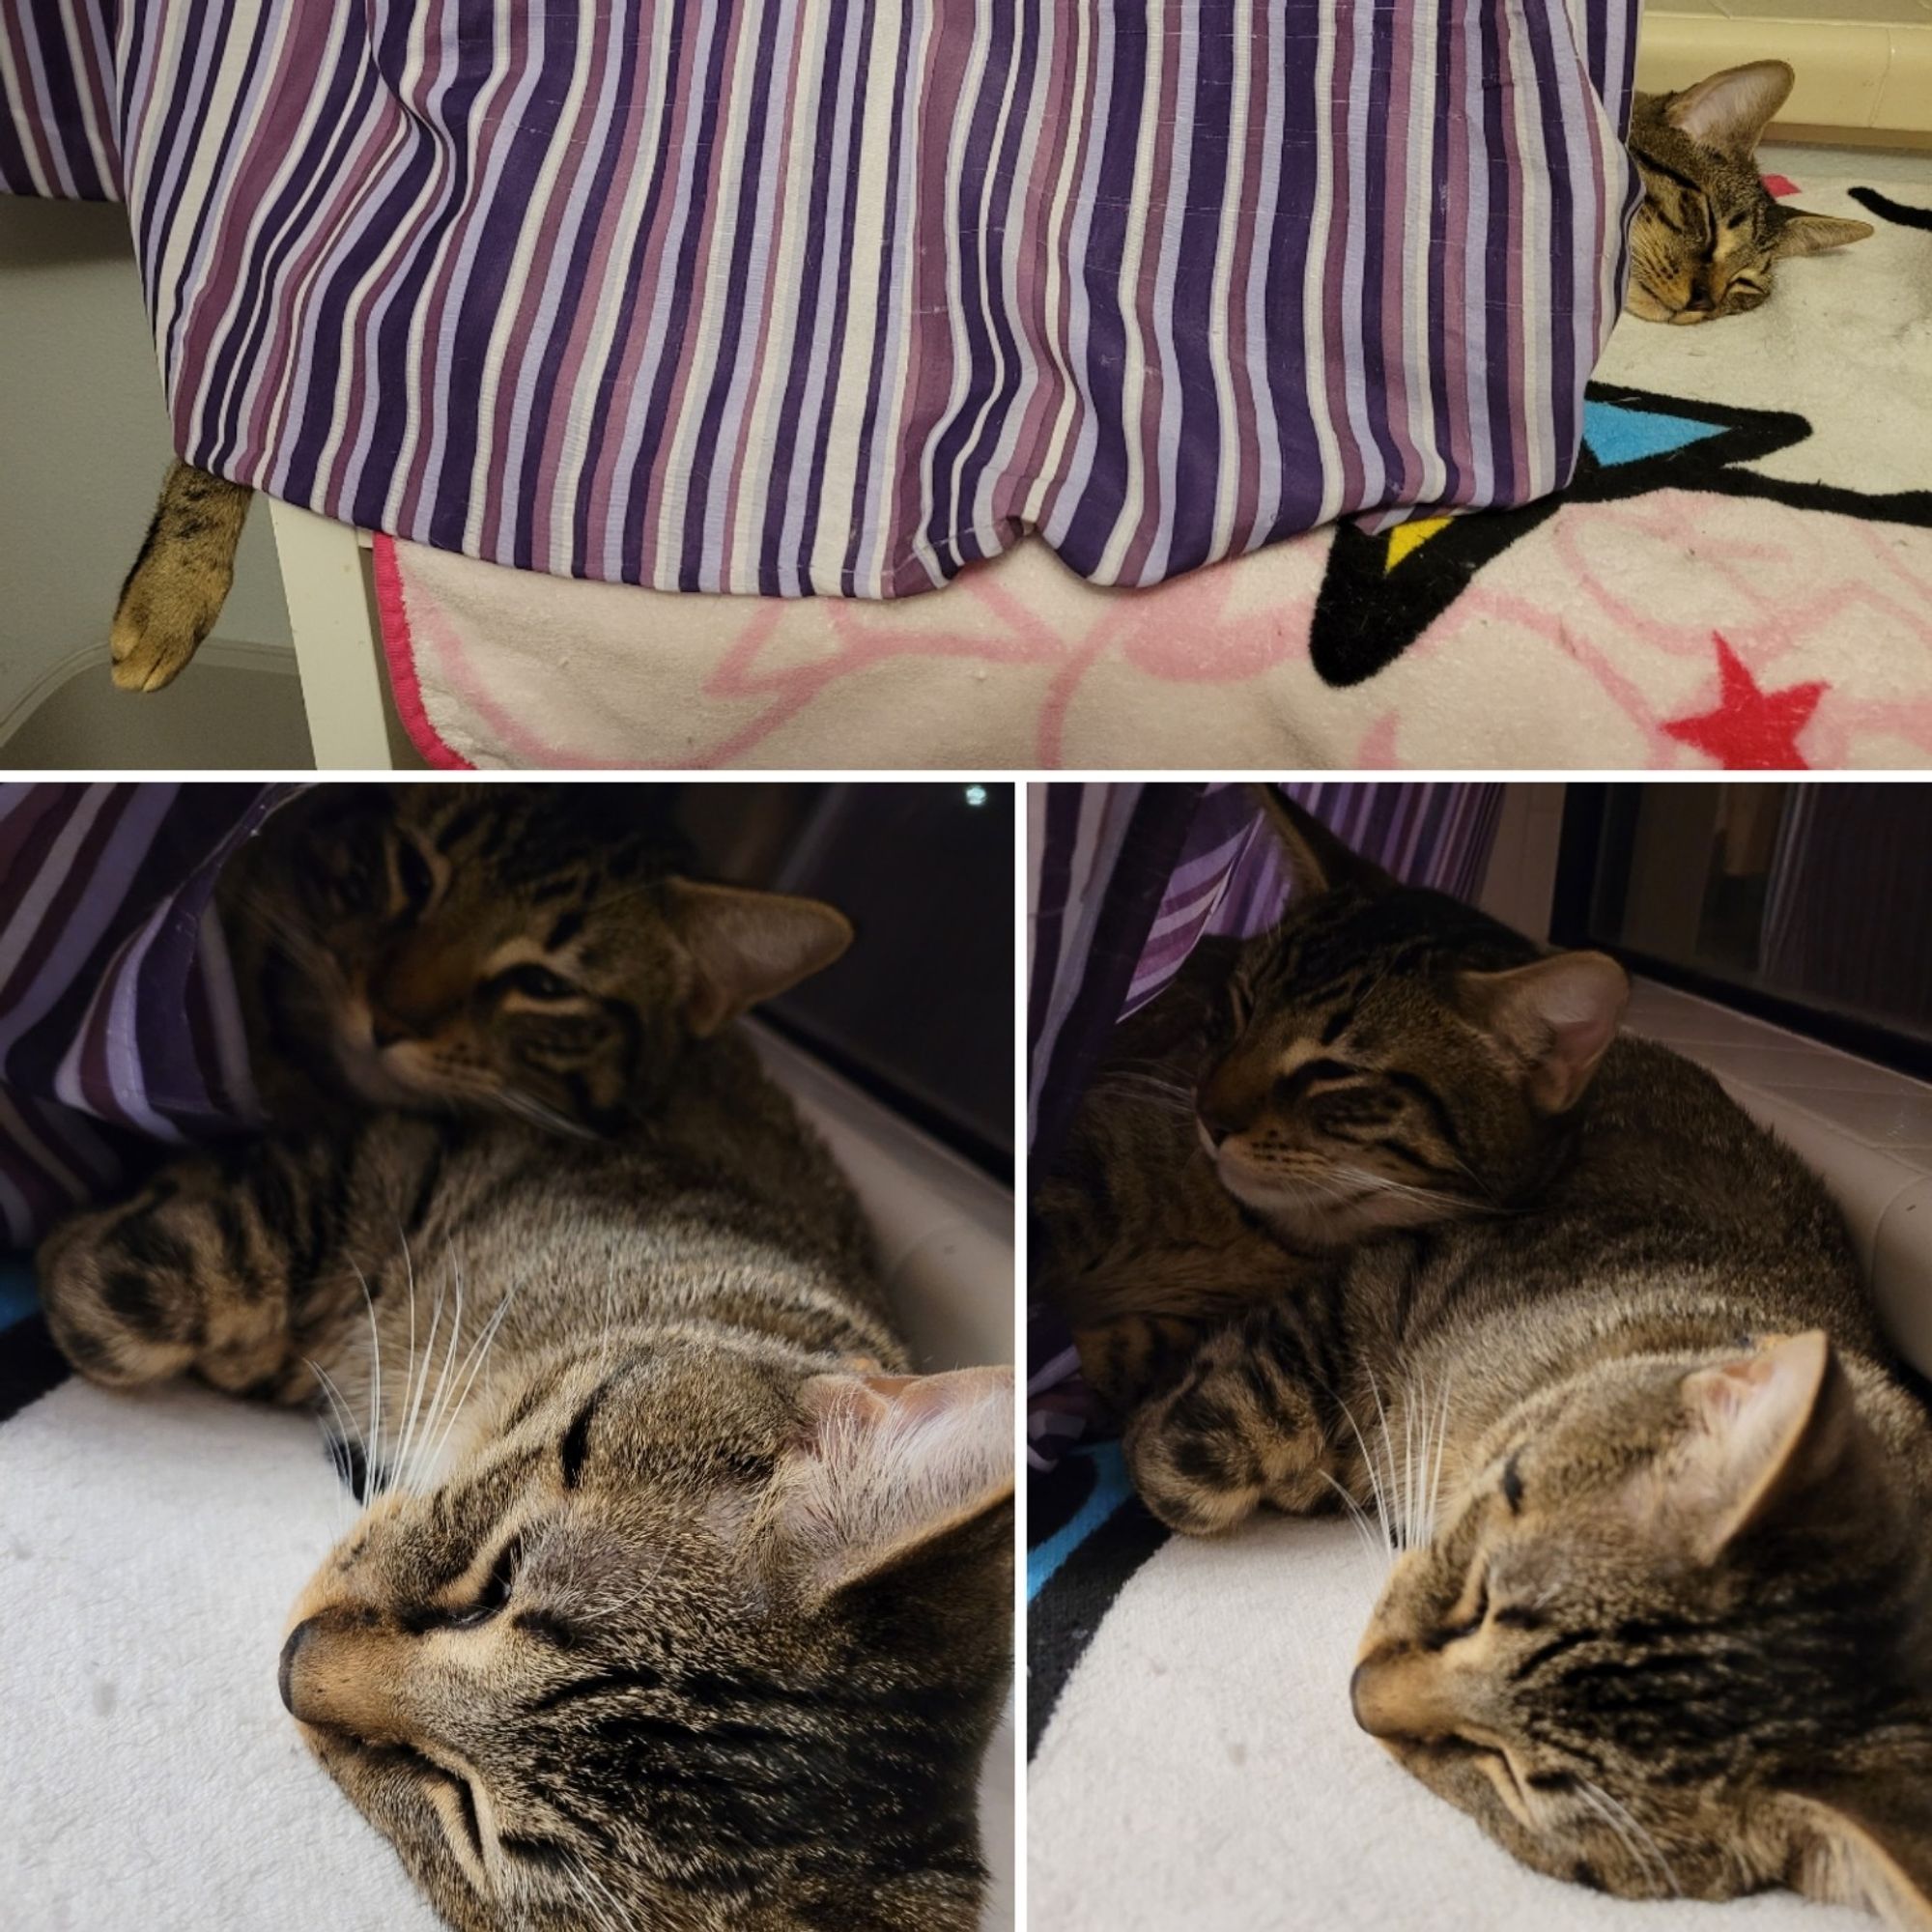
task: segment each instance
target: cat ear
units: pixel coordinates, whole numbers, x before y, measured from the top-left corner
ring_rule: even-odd
[[[1692,1521],[1694,1543],[1708,1561],[1750,1527],[1801,1509],[1823,1491],[1862,1444],[1863,1434],[1850,1387],[1821,1330],[1778,1339],[1749,1354],[1690,1373],[1684,1381],[1682,1394],[1693,1427],[1689,1439],[1669,1461],[1669,1506]]]
[[[694,1035],[707,1037],[753,1005],[777,994],[838,959],[850,944],[854,931],[845,917],[830,906],[809,898],[673,879],[665,888],[668,915],[696,970],[687,998],[686,1019]]]
[[[1780,207],[1773,252],[1778,257],[1806,255],[1844,245],[1871,236],[1875,231],[1871,224],[1860,220],[1823,215],[1793,208]]]
[[[1788,97],[1795,82],[1795,71],[1783,61],[1764,60],[1722,71],[1673,96],[1663,110],[1664,120],[1694,142],[1727,156],[1747,159],[1754,151],[1765,128]]]
[[[1015,1485],[1014,1383],[1010,1367],[965,1370],[926,1376],[824,1375],[806,1381],[800,1394],[805,1432],[783,1473],[781,1513],[784,1529],[803,1558],[811,1586],[821,1597],[891,1567],[949,1531],[962,1526],[1011,1496]]]
[[[1464,1012],[1503,1042],[1527,1065],[1527,1097],[1539,1111],[1551,1115],[1565,1112],[1580,1099],[1620,1025],[1630,989],[1624,969],[1601,952],[1564,952],[1523,967],[1497,972],[1462,974],[1457,987]]]
[[[1788,1824],[1792,1887],[1817,1902],[1847,1904],[1874,1914],[1889,1926],[1912,1932],[1932,1932],[1932,1801],[1917,1766],[1890,1775],[1871,1774],[1846,1778],[1820,1778],[1788,1795],[1781,1803]]]
[[[1256,784],[1248,787],[1285,856],[1296,897],[1314,896],[1346,885],[1378,891],[1395,883],[1384,870],[1359,855],[1313,814],[1270,784]]]

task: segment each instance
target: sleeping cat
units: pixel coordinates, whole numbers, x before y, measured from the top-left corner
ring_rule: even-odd
[[[1766,60],[1725,70],[1677,93],[1634,96],[1628,142],[1645,190],[1631,232],[1631,276],[1625,306],[1641,319],[1686,325],[1746,312],[1768,299],[1776,262],[1865,239],[1875,231],[1865,222],[1817,214],[1778,203],[1766,189],[1753,159],[1759,139],[1794,86],[1795,71],[1782,61]]]
[[[308,1120],[318,1106],[492,1110],[574,1133],[609,1132],[651,1106],[691,1043],[840,955],[852,929],[836,909],[808,899],[689,881],[664,789],[640,785],[497,783],[320,785],[281,808],[227,867],[217,891],[258,1084],[273,1118]]]
[[[1466,1083],[1445,1061],[1409,1058],[1425,1037],[1514,1074],[1532,1109],[1576,1119],[1558,1162],[1515,1208],[1359,1235],[1324,1267],[1303,1262],[1281,1299],[1217,1327],[1139,1417],[1142,1493],[1171,1481],[1179,1528],[1227,1528],[1261,1503],[1310,1511],[1340,1495],[1389,1517],[1402,1549],[1365,1635],[1351,1690],[1358,1719],[1406,1768],[1535,1868],[1621,1894],[1727,1897],[1777,1885],[1865,1906],[1905,1926],[1932,1924],[1932,1579],[1927,1574],[1932,1427],[1879,1332],[1839,1216],[1818,1181],[1697,1067],[1652,1044],[1614,1037],[1623,988],[1592,954],[1494,973],[1491,923],[1392,881],[1329,842],[1300,856],[1301,891],[1281,925],[1242,949],[1244,1006],[1198,1089],[1222,1183],[1274,1227],[1304,1236],[1362,1185],[1341,1132],[1371,1145],[1378,1114],[1415,1121],[1383,1136],[1433,1135],[1442,1159],[1466,1153],[1477,1115],[1440,1105]],[[1547,976],[1566,988],[1529,1025],[1496,1027],[1496,992]]]
[[[1267,1321],[1316,1321],[1339,1256],[1381,1232],[1520,1210],[1567,1156],[1579,1120],[1576,1106],[1622,1006],[1623,973],[1599,953],[1548,958],[1526,939],[1448,896],[1415,890],[1384,897],[1375,921],[1333,923],[1347,902],[1324,895],[1324,881],[1367,870],[1321,824],[1268,786],[1256,794],[1299,888],[1293,917],[1264,941],[1203,940],[1160,995],[1120,1026],[1076,1117],[1065,1153],[1036,1192],[1037,1291],[1072,1327],[1086,1378],[1122,1423],[1126,1465],[1147,1504],[1173,1527],[1203,1534],[1264,1502],[1299,1510],[1328,1494],[1326,1472],[1274,1467],[1272,1416],[1242,1448],[1245,1485],[1221,1468],[1208,1483],[1166,1451],[1169,1416],[1193,1397],[1177,1385],[1204,1333],[1235,1314],[1268,1307]],[[1278,1068],[1252,1044],[1307,1032],[1296,1017],[1313,1001],[1333,1009]],[[1433,997],[1432,980],[1449,970],[1472,976],[1454,1006]],[[1222,1392],[1232,1418],[1252,1412],[1237,1387]],[[1228,1329],[1214,1346],[1239,1350],[1238,1330]],[[1550,1058],[1560,1027],[1570,1059]]]
[[[297,1604],[281,1655],[279,1689],[308,1746],[458,1932],[576,1932],[586,1925],[649,1924],[672,1932],[968,1932],[983,1885],[974,1804],[980,1760],[1003,1701],[1009,1652],[1013,1452],[1010,1370],[910,1374],[850,1188],[725,1018],[794,949],[795,901],[744,894],[726,918],[646,920],[634,936],[639,959],[685,952],[661,982],[687,1035],[649,1106],[602,1138],[568,1138],[489,1106],[433,1113],[340,1105],[259,1141],[174,1160],[131,1200],[55,1229],[37,1258],[49,1326],[78,1371],[115,1389],[190,1373],[222,1391],[325,1410],[367,1506]],[[521,787],[511,793],[493,865],[506,901],[569,916],[545,890]],[[387,866],[361,875],[384,906],[404,839],[452,822],[408,793],[395,814],[377,813]],[[412,916],[429,932],[440,892],[483,923],[473,881],[439,877]],[[428,834],[426,867],[463,851]]]

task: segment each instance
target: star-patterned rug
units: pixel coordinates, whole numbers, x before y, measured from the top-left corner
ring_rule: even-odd
[[[1871,220],[1876,234],[1847,249],[1783,264],[1772,300],[1753,314],[1689,328],[1621,322],[1588,393],[1579,469],[1564,493],[1514,511],[1326,528],[1141,592],[1099,591],[1027,544],[931,595],[891,604],[690,597],[543,578],[383,538],[376,554],[385,647],[404,722],[432,763],[455,766],[1293,768],[1885,768],[1932,766],[1932,215],[1925,187],[1795,166],[1767,183],[1813,210]]]

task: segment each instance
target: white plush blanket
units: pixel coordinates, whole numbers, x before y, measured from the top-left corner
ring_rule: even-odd
[[[1067,1685],[1031,1768],[1028,1791],[1029,1921],[1061,1932],[1877,1932],[1873,1919],[1781,1893],[1723,1904],[1618,1901],[1529,1872],[1407,1775],[1351,1720],[1349,1672],[1383,1572],[1348,1522],[1266,1520],[1221,1543],[1173,1538],[1125,1584]]]
[[[440,1922],[417,1896],[398,1861],[302,1749],[274,1688],[279,1635],[298,1591],[353,1512],[327,1463],[317,1424],[183,1386],[111,1395],[71,1378],[0,1427],[0,1928],[21,1932],[432,1932]],[[889,1275],[923,1366],[1009,1359],[1011,1347],[1010,1198],[789,1050],[767,1042],[766,1051],[835,1144],[873,1215]],[[988,1756],[981,1795],[988,1855],[998,1877],[985,1920],[989,1932],[1012,1925],[1012,1743],[1005,1726]]]

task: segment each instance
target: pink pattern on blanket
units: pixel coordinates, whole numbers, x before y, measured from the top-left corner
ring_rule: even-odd
[[[941,597],[896,608],[838,601],[707,603],[708,630],[679,633],[661,602],[587,607],[602,674],[573,702],[574,680],[545,679],[543,705],[505,693],[532,665],[408,580],[412,630],[387,639],[398,677],[421,677],[430,756],[455,763],[447,732],[482,763],[807,764],[858,716],[912,720],[869,753],[871,762],[1075,765],[1141,735],[1135,721],[1156,721],[1146,756],[1153,763],[1207,763],[1189,752],[1281,727],[1298,734],[1298,762],[1362,769],[1499,762],[1490,748],[1535,742],[1548,764],[1708,768],[1716,760],[1665,727],[1722,706],[1717,632],[1761,693],[1825,685],[1793,740],[1812,767],[1932,764],[1932,531],[1698,491],[1668,489],[1626,500],[1571,503],[1487,563],[1443,613],[1372,684],[1341,691],[1321,683],[1306,641],[1330,542],[1325,532],[1129,595],[1014,574],[1017,557],[969,571]],[[564,636],[577,614],[576,596],[637,598],[595,586],[551,585],[548,632]],[[985,723],[964,716],[982,693]]]

